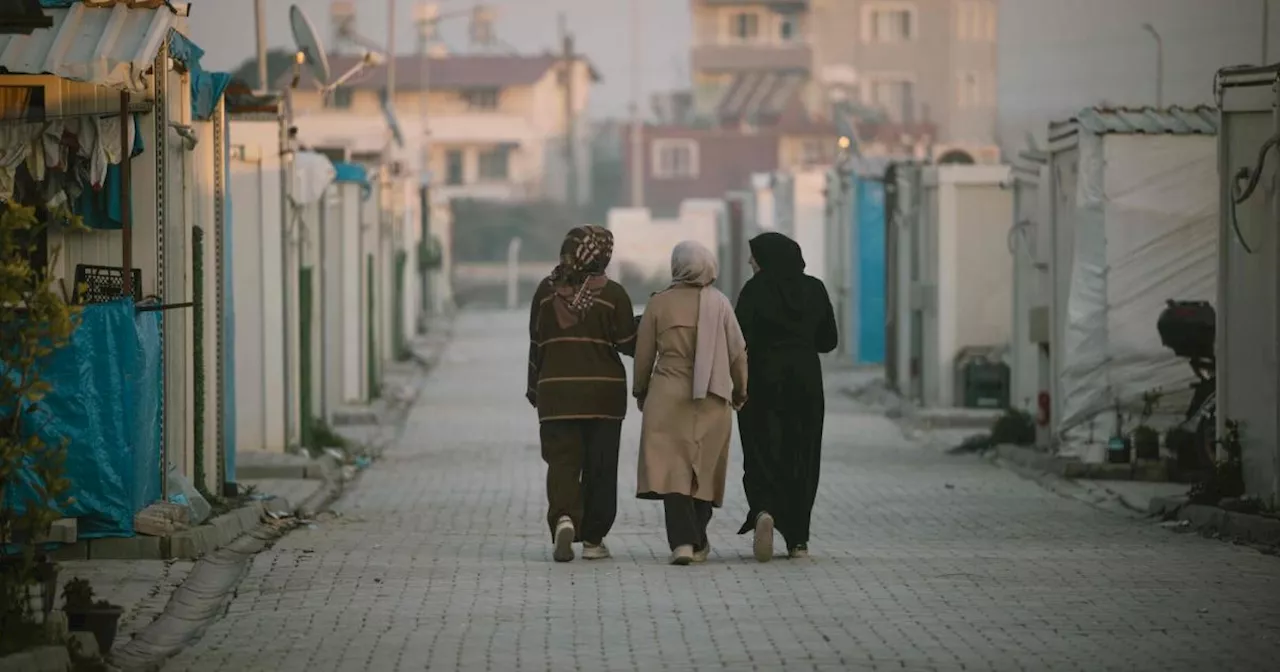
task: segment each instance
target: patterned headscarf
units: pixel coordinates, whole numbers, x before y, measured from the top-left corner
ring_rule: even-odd
[[[571,229],[565,238],[561,248],[559,265],[554,268],[547,280],[555,290],[553,301],[558,323],[563,328],[567,328],[578,322],[594,305],[595,301],[607,283],[605,270],[611,262],[614,240],[611,231],[597,226],[587,225]]]

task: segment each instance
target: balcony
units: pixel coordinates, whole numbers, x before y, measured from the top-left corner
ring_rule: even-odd
[[[809,72],[812,64],[812,48],[806,44],[732,43],[698,44],[692,48],[692,66],[695,71],[728,72],[761,71],[793,71]]]

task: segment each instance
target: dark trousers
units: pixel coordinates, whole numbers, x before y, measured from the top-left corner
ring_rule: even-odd
[[[561,517],[568,516],[574,523],[578,541],[599,544],[609,532],[615,520],[617,511],[617,476],[622,422],[618,420],[590,419],[586,420],[557,420],[543,422],[540,427],[542,457],[547,464],[546,484],[548,503],[547,519],[553,538],[556,525]]]
[[[707,527],[712,516],[713,506],[711,502],[697,499],[684,494],[668,494],[663,497],[665,520],[669,545],[672,550],[683,545],[693,546],[695,550],[703,550],[708,546]]]

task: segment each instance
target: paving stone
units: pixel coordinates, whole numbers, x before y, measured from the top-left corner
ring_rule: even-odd
[[[305,670],[780,670],[1271,670],[1280,651],[1280,561],[1253,551],[1163,529],[1151,522],[1118,516],[1058,495],[975,457],[948,457],[906,439],[895,425],[833,392],[829,394],[824,461],[810,561],[753,562],[749,537],[734,534],[745,513],[739,449],[735,443],[726,502],[711,522],[712,561],[685,569],[667,566],[661,506],[633,499],[639,416],[625,422],[618,521],[609,540],[614,560],[553,564],[543,519],[545,471],[539,456],[536,421],[523,398],[526,336],[520,314],[468,314],[459,319],[457,336],[431,375],[400,436],[335,506],[339,516],[299,529],[256,557],[225,616],[164,669],[176,671]]]

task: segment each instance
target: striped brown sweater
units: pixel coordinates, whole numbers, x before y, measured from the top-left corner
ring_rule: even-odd
[[[624,419],[629,399],[626,372],[620,355],[634,356],[636,330],[631,300],[622,286],[610,280],[587,313],[578,323],[562,330],[557,322],[552,302],[554,289],[546,281],[539,285],[531,305],[528,386],[529,399],[536,404],[540,421],[580,419]]]

